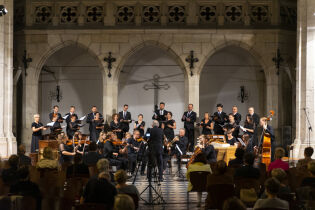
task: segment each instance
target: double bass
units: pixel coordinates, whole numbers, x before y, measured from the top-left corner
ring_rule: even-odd
[[[270,134],[265,132],[265,130],[264,128],[259,142],[259,145],[261,145],[258,153],[260,154],[258,154],[261,158],[261,163],[264,163],[266,166],[267,169],[268,167],[271,162],[271,138]],[[271,110],[269,116],[264,118],[263,120],[266,122],[266,127],[269,120],[270,121],[271,121],[273,114],[274,116],[274,112],[275,111]],[[261,143],[261,141],[263,141],[262,145]]]

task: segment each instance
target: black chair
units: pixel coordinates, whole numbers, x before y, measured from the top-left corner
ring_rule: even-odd
[[[224,203],[224,201],[231,197],[233,197],[235,194],[234,186],[231,184],[214,184],[216,185],[211,185],[207,187],[208,197],[210,200],[207,199],[206,204],[206,209],[212,208],[217,209],[222,209],[222,207]]]
[[[201,171],[193,171],[195,172],[190,172],[190,181],[193,187],[192,186],[192,190],[187,192],[187,201],[189,204],[189,193],[192,192],[207,192],[207,187],[206,189],[207,182],[207,178],[210,173],[211,172]]]

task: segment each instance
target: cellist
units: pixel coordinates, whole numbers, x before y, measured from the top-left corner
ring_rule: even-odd
[[[262,148],[264,143],[264,134],[270,136],[271,142],[271,161],[273,161],[274,154],[275,142],[275,138],[274,131],[272,127],[272,126],[267,123],[268,122],[268,118],[267,117],[264,117],[260,118],[259,126],[263,129],[262,131],[262,135],[260,137],[260,141],[259,139],[258,145],[255,146],[255,150],[257,151],[257,148],[259,152]],[[259,133],[258,134],[259,136]]]

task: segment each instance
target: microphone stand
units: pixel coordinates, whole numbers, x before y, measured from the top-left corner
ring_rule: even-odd
[[[306,108],[304,108],[304,110],[308,124],[309,125],[308,130],[308,146],[310,146],[310,134],[312,130],[312,126],[310,122],[309,117],[306,111]]]

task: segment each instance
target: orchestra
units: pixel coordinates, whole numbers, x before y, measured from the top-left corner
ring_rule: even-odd
[[[163,181],[160,170],[165,172],[167,164],[170,164],[173,157],[177,159],[178,172],[181,169],[182,157],[188,155],[191,162],[198,153],[204,153],[209,164],[217,160],[216,146],[221,145],[228,145],[236,148],[240,147],[249,152],[254,152],[263,159],[262,149],[265,145],[269,137],[271,144],[269,153],[273,153],[274,143],[274,135],[272,127],[266,123],[270,119],[265,117],[261,118],[254,111],[254,107],[249,107],[244,122],[241,121],[242,117],[238,110],[237,106],[232,106],[232,111],[228,116],[223,110],[223,105],[219,103],[216,107],[216,112],[212,115],[207,112],[203,113],[203,118],[198,122],[197,113],[193,111],[193,104],[189,104],[186,111],[182,115],[181,120],[184,124],[183,128],[179,128],[179,133],[176,134],[177,125],[173,117],[173,112],[165,110],[165,103],[161,101],[159,109],[155,110],[152,119],[156,122],[153,127],[148,129],[145,134],[145,123],[143,119],[144,114],[138,114],[137,121],[132,120],[127,104],[123,105],[123,110],[112,115],[112,120],[109,125],[109,130],[105,128],[103,115],[98,111],[96,106],[92,106],[90,113],[84,116],[79,119],[75,111],[75,107],[71,106],[69,112],[63,118],[59,111],[59,107],[55,105],[52,112],[48,115],[51,122],[45,126],[40,121],[40,117],[38,114],[34,115],[34,121],[32,124],[32,132],[31,153],[38,152],[39,147],[38,142],[44,138],[42,132],[50,128],[50,139],[56,139],[59,143],[59,147],[60,159],[62,163],[67,163],[72,161],[75,154],[79,154],[83,155],[89,151],[90,142],[93,142],[93,153],[95,149],[98,155],[109,160],[111,166],[115,166],[118,169],[128,170],[132,176],[135,173],[137,165],[142,167],[138,169],[143,176],[147,166],[150,171],[153,162],[149,159],[153,155],[157,160],[159,172],[159,179]],[[89,126],[89,134],[83,134],[80,132],[81,124],[84,118]],[[161,139],[150,140],[146,135],[151,131],[157,135],[162,135]],[[200,130],[200,135],[195,142],[195,136],[196,130]],[[129,134],[130,125],[133,121],[133,132]],[[64,127],[66,127],[66,133],[62,132]],[[66,126],[61,125],[66,122]]]

